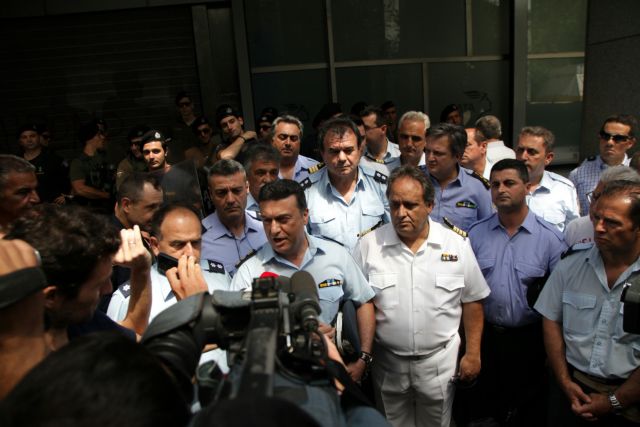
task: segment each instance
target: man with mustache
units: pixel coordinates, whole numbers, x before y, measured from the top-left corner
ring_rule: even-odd
[[[259,220],[253,218],[246,210],[249,186],[245,171],[241,164],[234,160],[224,159],[217,162],[210,168],[208,180],[210,196],[216,211],[202,220],[202,224],[206,231],[202,237],[202,256],[206,259],[216,259],[223,263],[226,271],[232,275],[236,269],[236,263],[262,246],[267,241],[262,224]]]

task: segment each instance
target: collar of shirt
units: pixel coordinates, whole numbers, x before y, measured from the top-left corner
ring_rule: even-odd
[[[327,194],[332,194],[337,197],[342,199],[342,195],[337,191],[335,189],[331,183],[329,177],[329,173],[325,167],[325,171],[321,177],[319,181],[319,185],[326,190]],[[364,173],[362,169],[359,165],[357,168],[357,175],[358,175],[356,183],[355,192],[366,189],[365,188],[363,179]]]
[[[161,295],[164,302],[165,302],[176,296],[175,295],[172,289],[170,284],[166,276],[160,273],[157,268],[157,262],[151,267],[151,283],[152,287],[157,286],[160,290]]]
[[[203,219],[202,223],[206,230],[211,233],[211,238],[216,239],[225,236],[235,238],[235,236],[228,230],[226,226],[222,224],[216,212]],[[258,221],[252,218],[249,214],[245,212],[245,220],[244,237],[250,232],[258,232],[262,224]]]
[[[609,167],[611,167],[605,163],[602,159],[600,155],[596,155],[596,165],[600,170],[604,170],[608,168]],[[625,152],[624,158],[621,164],[619,165],[629,166],[630,160],[630,159]]]
[[[611,289],[609,290],[604,263],[599,251],[598,247],[594,244],[588,251],[585,261],[592,267],[601,284],[607,293],[612,291],[617,287],[623,285],[631,274],[640,270],[640,257],[632,264],[620,275]]]
[[[372,156],[371,156],[367,147],[365,149],[364,155],[371,160],[376,161],[380,163],[387,164],[393,161],[395,158],[400,156],[400,151],[396,144],[393,143],[387,139],[387,146],[386,151],[383,157],[381,162],[376,159]]]
[[[522,229],[526,230],[530,234],[534,234],[539,226],[535,217],[535,214],[529,208],[529,211],[523,222],[520,226],[518,232],[514,236],[518,234]],[[505,229],[500,222],[498,213],[496,211],[488,221],[489,228],[492,229],[500,228]]]
[[[317,243],[317,238],[311,236],[305,232],[305,238],[307,239],[308,245],[300,267],[296,266],[287,260],[278,255],[273,249],[270,244],[265,244],[261,251],[264,251],[264,264],[274,260],[279,263],[289,266],[297,270],[301,270],[315,257],[318,252],[324,254],[325,252]]]
[[[505,146],[504,141],[500,140],[496,141],[492,141],[487,144],[488,147],[494,147]]]
[[[465,183],[468,178],[467,173],[465,173],[465,169],[459,166],[456,166],[457,170],[457,174],[456,178],[447,184],[447,188],[454,186],[463,187]],[[434,186],[440,187],[438,180],[429,173],[427,168],[427,173]]]
[[[257,202],[250,192],[248,193],[246,210],[257,211],[255,212],[259,211],[259,206]]]
[[[548,193],[552,191],[551,190],[554,184],[552,179],[549,173],[545,170],[538,186],[535,190],[530,193],[533,194],[539,191],[540,190]]]
[[[424,251],[427,245],[440,247],[443,243],[444,237],[442,228],[437,226],[435,222],[430,218],[428,218],[429,228],[429,233],[426,240],[418,251],[418,253]],[[389,246],[404,245],[397,234],[392,224],[390,224],[383,228],[383,237],[382,246]]]

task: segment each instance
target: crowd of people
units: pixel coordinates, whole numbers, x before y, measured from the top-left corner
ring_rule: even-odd
[[[18,129],[19,155],[0,154],[0,400],[0,419],[11,425],[41,425],[46,417],[108,423],[187,425],[190,402],[182,402],[176,385],[161,365],[136,344],[156,316],[179,301],[202,292],[251,289],[253,280],[266,274],[290,277],[299,270],[309,272],[315,281],[321,310],[319,330],[350,378],[368,394],[382,417],[362,416],[345,421],[351,425],[439,426],[559,426],[582,425],[627,426],[640,424],[640,337],[624,330],[621,294],[640,269],[640,158],[626,155],[635,144],[638,124],[632,115],[607,116],[594,140],[600,154],[586,159],[567,177],[547,170],[554,158],[554,133],[540,126],[525,126],[512,144],[504,144],[500,119],[488,114],[465,129],[461,109],[447,105],[436,124],[422,111],[408,111],[399,116],[392,101],[379,106],[360,104],[344,115],[336,104],[326,105],[308,136],[299,118],[267,107],[256,121],[257,132],[244,129],[245,117],[229,104],[218,107],[214,120],[194,114],[193,98],[182,92],[176,98],[178,123],[161,130],[139,125],[129,132],[130,152],[116,167],[108,165],[104,152],[108,139],[108,124],[98,118],[81,126],[78,134],[84,150],[70,162],[59,157],[40,126],[27,124]],[[199,362],[215,361],[225,374],[230,369],[224,350],[204,348]],[[127,394],[111,384],[118,372],[131,378]],[[99,393],[118,412],[137,415],[126,420],[94,401]],[[351,353],[343,348],[344,329],[351,327],[355,335]],[[322,415],[307,410],[308,422],[323,424]]]

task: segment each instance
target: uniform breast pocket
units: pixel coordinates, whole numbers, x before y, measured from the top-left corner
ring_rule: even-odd
[[[376,306],[382,309],[395,307],[399,304],[398,285],[397,273],[373,273],[369,275],[369,281],[376,295],[375,294],[374,302]]]
[[[366,201],[362,207],[362,225],[364,230],[375,225],[383,218],[385,212],[382,204],[378,201]]]
[[[327,213],[311,213],[310,211],[309,222],[312,235],[320,235],[335,239],[340,235],[340,228],[335,214]],[[339,239],[340,242],[343,239]]]
[[[493,258],[477,258],[477,261],[480,268],[485,278],[487,277],[487,275],[491,273],[495,265],[496,260]]]
[[[465,286],[464,281],[464,275],[450,274],[440,274],[436,273],[436,296],[437,300],[436,303],[440,310],[444,310],[458,305],[461,303],[460,299],[462,290]]]
[[[579,334],[587,334],[594,330],[594,322],[596,311],[596,297],[593,295],[569,291],[565,291],[562,295],[563,311],[563,325],[566,330]]]

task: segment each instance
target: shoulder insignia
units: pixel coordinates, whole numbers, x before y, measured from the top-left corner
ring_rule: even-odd
[[[575,244],[572,246],[567,250],[561,254],[561,259],[565,259],[567,257],[579,252],[589,249],[593,246],[593,243],[589,242],[591,243],[579,243]]]
[[[118,289],[120,292],[125,298],[129,298],[131,294],[131,287],[129,282],[125,282],[125,283],[118,288]]]
[[[443,224],[453,231],[458,234],[464,238],[468,238],[468,233],[454,225],[447,217],[443,217]]]
[[[382,226],[385,223],[381,220],[373,226],[359,233],[358,233],[357,237],[362,237],[371,232]]]
[[[587,158],[587,161],[594,161],[596,160],[596,156],[591,156]]]
[[[458,255],[454,254],[446,253],[446,252],[441,254],[441,261],[446,262],[457,262],[458,260]]]
[[[246,256],[241,259],[235,264],[235,268],[237,269],[238,268],[246,261],[256,254],[258,252],[255,250],[251,250]]]
[[[338,241],[331,238],[327,237],[323,235],[312,235],[315,237],[325,240],[330,241],[344,247],[344,244]]]
[[[385,163],[384,159],[379,159],[372,157],[369,153],[365,153],[364,156],[368,159],[379,164],[385,164]]]
[[[309,177],[307,177],[299,183],[302,188],[302,190],[305,190],[313,185],[313,183]]]
[[[214,273],[218,273],[223,274],[225,273],[225,269],[223,264],[217,261],[211,260],[207,260],[209,268],[209,272]]]
[[[483,176],[474,171],[469,175],[472,176],[474,178],[478,179],[484,186],[486,189],[490,189],[490,182]]]
[[[325,163],[321,162],[313,166],[312,166],[309,168],[308,169],[309,174],[313,174],[325,167]]]
[[[375,171],[373,178],[376,182],[383,184],[387,184],[388,179],[387,175],[384,174],[378,171]]]

